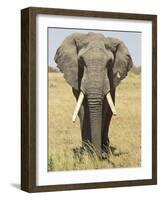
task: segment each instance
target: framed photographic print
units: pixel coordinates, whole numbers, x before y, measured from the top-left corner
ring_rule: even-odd
[[[45,8],[30,8],[21,10],[21,189],[30,192],[34,192],[81,189],[147,185],[157,184],[157,16],[153,15],[72,10]]]

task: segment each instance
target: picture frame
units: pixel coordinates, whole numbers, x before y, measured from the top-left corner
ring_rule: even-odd
[[[100,188],[121,187],[130,186],[149,185],[153,185],[157,184],[157,16],[148,14],[121,13],[80,10],[73,10],[49,8],[30,7],[21,10],[21,189],[28,192],[37,192],[56,191],[67,190],[90,189]],[[150,32],[151,38],[151,47],[150,52],[151,60],[150,67],[146,71],[150,70],[151,83],[150,88],[151,86],[151,115],[148,116],[151,120],[151,130],[149,130],[149,135],[152,139],[150,140],[151,150],[150,154],[151,154],[150,166],[146,166],[150,171],[150,178],[143,178],[125,179],[121,178],[117,180],[85,181],[87,180],[68,183],[58,182],[54,184],[54,179],[51,180],[49,184],[37,184],[38,175],[42,171],[36,167],[38,167],[37,160],[40,155],[36,154],[39,150],[37,141],[39,137],[38,132],[38,114],[39,116],[37,101],[39,93],[37,87],[38,75],[38,71],[42,71],[38,69],[37,55],[39,55],[38,50],[40,47],[37,38],[41,35],[37,33],[38,26],[46,20],[42,20],[37,21],[38,16],[42,17],[44,16],[52,21],[52,16],[60,17],[60,22],[58,19],[57,25],[68,18],[74,18],[86,20],[97,20],[105,22],[109,20],[119,21],[122,20],[135,23],[140,22],[150,24],[150,29],[146,30]],[[63,178],[68,177],[70,182],[70,174],[66,171],[57,173],[57,180],[63,172]],[[94,175],[96,170],[91,170]],[[85,176],[89,176],[87,172]]]

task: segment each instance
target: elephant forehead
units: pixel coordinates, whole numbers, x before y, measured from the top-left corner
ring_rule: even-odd
[[[96,57],[103,57],[105,54],[105,49],[101,47],[97,46],[89,46],[89,47],[85,53],[88,57],[89,56],[93,54],[95,58]]]
[[[89,62],[103,63],[106,62],[107,58],[105,51],[101,48],[96,47],[92,47],[90,48],[85,52],[83,56],[86,61]]]
[[[89,44],[89,48],[93,47],[96,48],[105,49],[105,47],[103,41],[99,39],[94,39],[96,40],[91,40],[91,42]]]

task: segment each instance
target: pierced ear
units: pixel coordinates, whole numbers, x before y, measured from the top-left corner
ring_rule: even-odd
[[[115,88],[120,82],[122,80],[127,76],[128,71],[132,68],[133,64],[132,59],[128,50],[128,49],[123,42],[116,38],[107,38],[106,42],[108,42],[105,44],[109,46],[107,47],[112,49],[110,50],[114,53],[114,57],[113,74],[113,84]]]
[[[71,35],[66,38],[58,49],[57,50],[54,59],[57,64],[57,66],[64,75],[65,80],[74,88],[77,90],[78,90],[78,44],[76,44],[76,40],[77,38],[81,38],[83,34],[76,33]]]

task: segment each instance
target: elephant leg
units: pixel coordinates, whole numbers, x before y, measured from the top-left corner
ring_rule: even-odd
[[[112,113],[110,108],[105,98],[103,104],[102,123],[102,150],[103,152],[107,152],[109,148],[110,144],[109,137],[109,130],[110,124],[112,117]],[[112,93],[111,91],[111,95],[112,97],[114,103],[115,101],[115,89]]]
[[[102,128],[102,151],[108,151],[109,145],[110,145],[109,136],[109,128],[112,116],[112,113],[111,115],[110,110],[106,110],[110,112],[108,113],[109,112],[105,113],[105,114],[102,125],[103,125]]]
[[[81,132],[81,134],[83,145],[87,143],[90,143],[91,141],[90,127],[89,114],[88,106],[86,104],[86,99],[84,103],[83,102],[83,107],[82,105],[78,115],[80,120]]]
[[[87,100],[85,97],[83,104],[82,104],[78,114],[80,122],[81,132],[82,146],[91,142],[90,124],[89,115],[89,111],[87,101]],[[76,99],[77,102],[79,96],[79,92],[73,89],[73,93]]]

